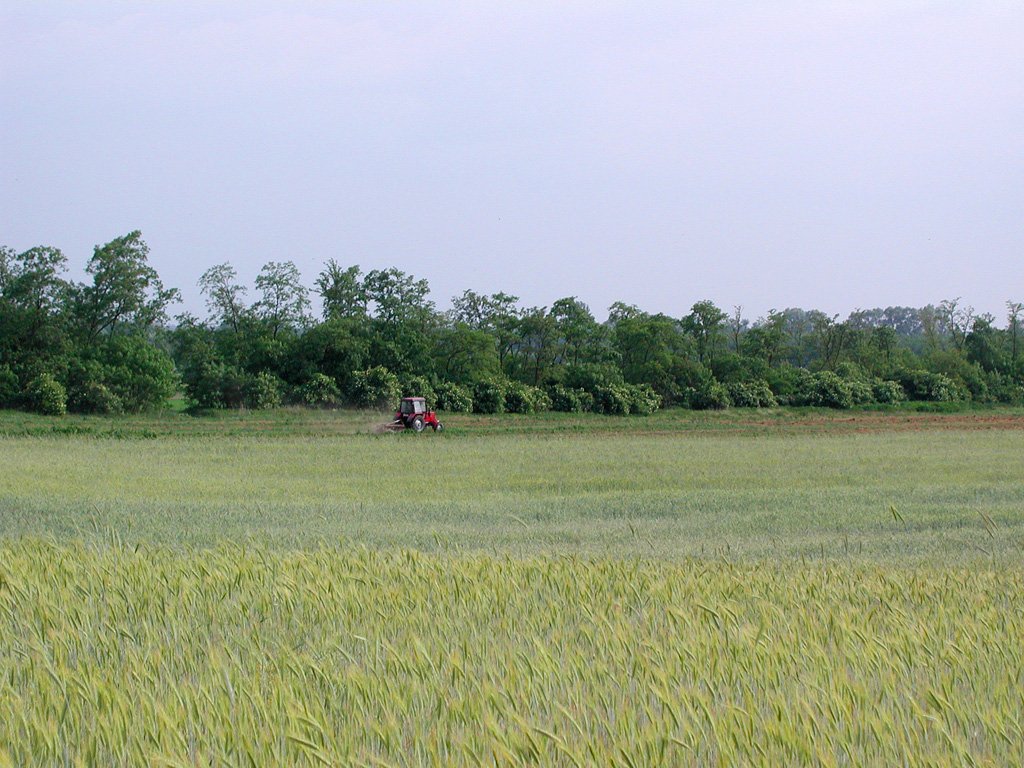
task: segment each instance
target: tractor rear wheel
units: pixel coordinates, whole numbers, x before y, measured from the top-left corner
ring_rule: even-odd
[[[413,420],[411,424],[411,428],[418,433],[422,432],[424,428],[424,422],[421,417],[417,416]]]

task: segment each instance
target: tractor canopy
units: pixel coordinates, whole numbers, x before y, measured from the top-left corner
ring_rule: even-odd
[[[405,414],[421,414],[426,412],[425,398],[409,397],[411,398],[403,398],[400,407],[400,413]]]

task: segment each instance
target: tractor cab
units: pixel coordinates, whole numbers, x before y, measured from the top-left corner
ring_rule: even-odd
[[[402,399],[398,410],[395,414],[394,422],[390,425],[392,429],[410,429],[420,433],[426,426],[431,426],[435,432],[443,430],[443,426],[436,416],[435,412],[427,409],[425,397],[408,397]]]
[[[399,415],[406,416],[426,413],[426,403],[424,398],[415,398],[411,397],[402,399],[400,406]]]

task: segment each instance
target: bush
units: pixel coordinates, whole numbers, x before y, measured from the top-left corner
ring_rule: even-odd
[[[437,410],[452,412],[471,412],[473,404],[472,393],[467,387],[451,382],[441,382],[435,388],[435,406]]]
[[[527,414],[550,409],[551,403],[550,399],[541,389],[518,382],[509,382],[505,390],[504,407],[506,412],[511,413]]]
[[[500,413],[504,411],[506,382],[496,379],[485,379],[477,382],[474,386],[472,398],[473,411],[477,413]]]
[[[644,384],[638,384],[636,385],[625,385],[629,395],[630,405],[630,412],[634,414],[645,415],[650,415],[657,411],[661,406],[661,397],[650,385]]]
[[[731,402],[727,388],[716,380],[710,379],[700,383],[698,387],[688,387],[687,392],[687,399],[691,408],[698,410],[721,410],[729,407]]]
[[[436,391],[428,379],[422,376],[409,375],[399,376],[399,381],[401,393],[400,397],[424,397],[428,408],[436,408]]]
[[[30,381],[24,392],[24,399],[29,409],[41,414],[58,416],[66,414],[67,404],[67,394],[64,386],[49,373],[41,373]]]
[[[119,397],[115,394],[104,384],[98,381],[90,380],[73,389],[69,389],[68,400],[68,407],[75,412],[109,415],[121,413],[123,409],[123,404]]]
[[[794,405],[800,402],[804,392],[809,386],[811,375],[806,369],[787,364],[783,364],[777,368],[773,368],[768,371],[765,379],[780,405]]]
[[[174,393],[179,384],[174,364],[167,354],[139,335],[112,338],[101,352],[103,377],[102,382],[119,400],[125,411],[136,412],[163,406]]]
[[[602,364],[588,363],[584,364],[566,366],[561,382],[562,386],[571,389],[581,389],[595,394],[598,388],[619,385],[623,383],[622,373],[617,366],[610,364]]]
[[[966,393],[949,377],[940,373],[933,373],[921,370],[904,372],[901,376],[901,382],[910,399],[933,402],[952,402],[966,399]]]
[[[730,402],[736,407],[755,408],[777,407],[778,402],[767,383],[761,379],[748,382],[738,382],[726,385]]]
[[[589,410],[593,403],[593,396],[582,389],[565,387],[557,384],[548,391],[552,410],[571,413],[577,413]]]
[[[849,388],[854,405],[863,405],[873,402],[874,396],[872,385],[866,381],[859,379],[851,379],[846,382]]]
[[[629,388],[625,385],[599,386],[594,393],[594,411],[610,415],[627,415],[631,412],[632,398]]]
[[[906,399],[905,393],[902,386],[898,382],[889,380],[875,379],[872,383],[872,394],[875,401],[881,404],[896,404],[901,402]]]
[[[854,404],[854,396],[849,384],[832,371],[821,371],[810,376],[805,383],[805,388],[801,395],[799,404],[840,409],[850,409]]]
[[[314,407],[318,406],[335,405],[340,399],[340,392],[335,380],[322,373],[314,373],[306,382],[297,388],[295,393],[297,401],[305,405]]]
[[[18,377],[8,365],[0,365],[0,408],[5,407],[14,407],[21,389]]]
[[[247,378],[244,385],[244,401],[246,406],[255,410],[271,409],[280,406],[282,399],[282,382],[278,377],[271,373],[264,371]]]
[[[384,366],[376,366],[353,374],[349,392],[349,396],[352,403],[360,407],[373,408],[382,410],[393,409],[402,395],[398,378]]]

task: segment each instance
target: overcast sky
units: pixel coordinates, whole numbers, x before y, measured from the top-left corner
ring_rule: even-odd
[[[757,317],[771,308],[801,306],[845,314],[858,307],[925,304],[956,296],[1003,321],[1005,299],[1024,300],[1024,2],[1008,2],[549,2],[57,2],[0,0],[0,243],[22,250],[39,243],[61,247],[79,274],[94,245],[141,228],[164,283],[182,288],[187,310],[202,311],[196,280],[207,267],[229,260],[248,283],[267,260],[293,260],[310,286],[328,257],[366,270],[394,266],[429,280],[439,306],[464,289],[511,292],[532,306],[576,294],[602,319],[615,299],[681,317],[702,297]]]

